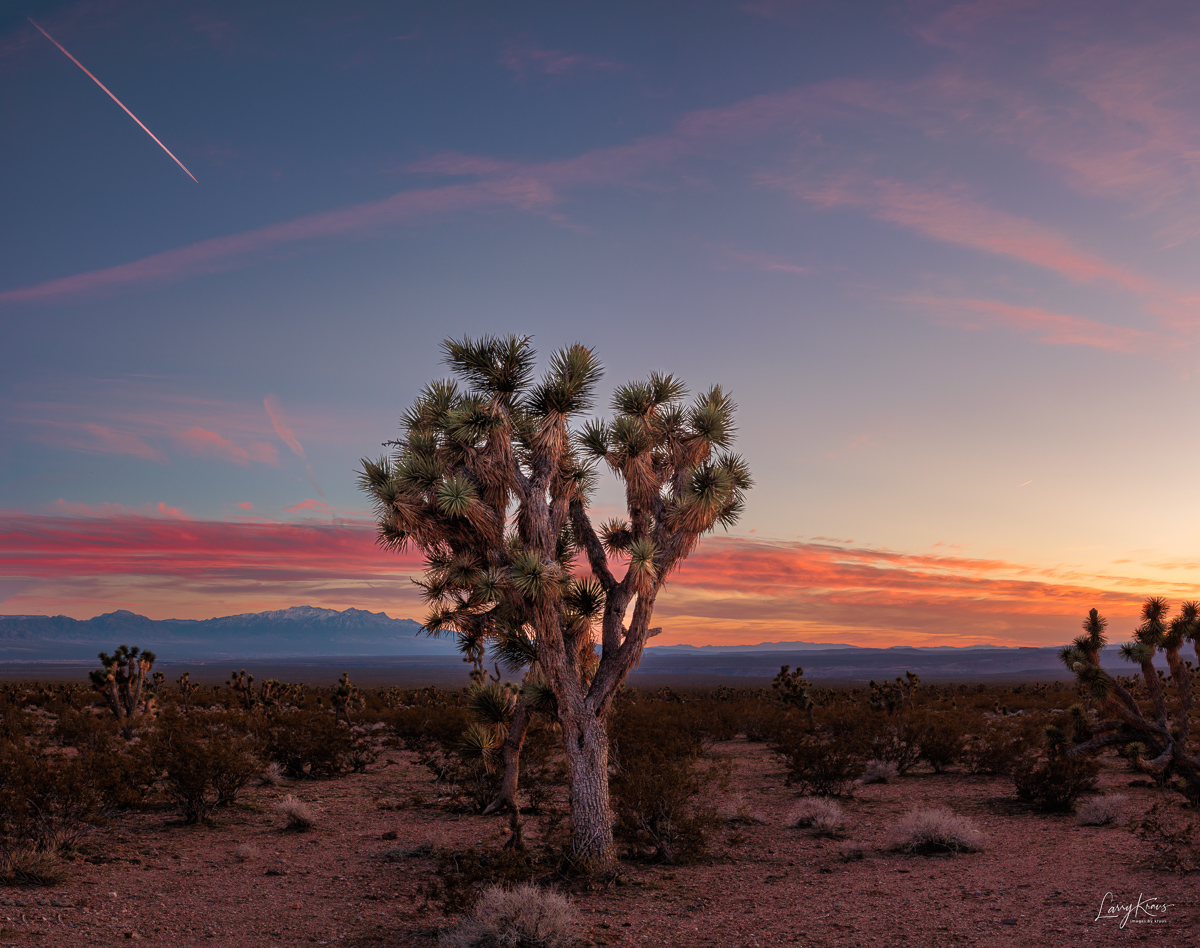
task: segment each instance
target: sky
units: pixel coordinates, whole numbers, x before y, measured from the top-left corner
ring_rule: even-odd
[[[1070,640],[1088,608],[1099,608],[1125,638],[1145,595],[1200,599],[1197,403],[1200,399],[1200,8],[1189,2],[821,2],[454,3],[83,0],[11,0],[0,13],[0,613],[89,616],[124,608],[156,618],[198,618],[303,605],[423,615],[412,579],[420,561],[376,549],[370,507],[354,483],[360,457],[377,455],[422,385],[442,375],[440,340],[489,333],[532,335],[542,357],[577,340],[593,348],[607,369],[602,390],[661,369],[698,390],[720,382],[738,401],[738,444],[757,481],[740,525],[707,538],[658,599],[659,645],[799,640],[867,645],[1048,645]],[[621,496],[610,482],[596,499],[601,515],[616,514]]]

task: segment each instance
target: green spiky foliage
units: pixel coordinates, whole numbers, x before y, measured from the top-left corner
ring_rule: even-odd
[[[132,733],[132,723],[145,709],[144,692],[149,693],[148,679],[156,657],[153,652],[121,644],[112,655],[102,652],[98,656],[102,667],[88,673],[92,687],[102,695],[107,706],[128,733]]]
[[[718,386],[689,402],[681,381],[661,373],[615,389],[610,420],[589,419],[602,369],[591,349],[575,344],[554,354],[540,382],[534,379],[535,354],[528,336],[445,341],[442,353],[455,378],[431,383],[402,417],[402,431],[389,456],[361,462],[360,485],[375,502],[380,544],[397,552],[412,547],[424,555],[425,569],[419,584],[429,608],[423,624],[430,633],[458,632],[465,643],[492,642],[495,657],[511,668],[527,667],[543,677],[554,698],[566,745],[585,731],[589,754],[595,755],[615,692],[639,660],[650,634],[654,602],[668,577],[708,531],[737,522],[752,481],[745,461],[732,452],[734,403]],[[589,510],[593,487],[603,470],[615,476],[624,488],[627,517],[596,527]],[[611,829],[595,828],[607,815],[607,776],[602,800],[585,824],[573,817],[582,856],[612,863]]]
[[[1191,799],[1200,798],[1200,759],[1189,746],[1193,705],[1193,670],[1179,653],[1190,641],[1200,660],[1200,603],[1184,602],[1178,614],[1171,618],[1169,602],[1161,597],[1150,597],[1143,604],[1140,624],[1135,628],[1133,640],[1120,646],[1119,652],[1125,660],[1139,667],[1149,707],[1143,707],[1133,695],[1135,679],[1115,678],[1101,668],[1099,656],[1105,645],[1106,620],[1093,608],[1083,622],[1083,634],[1059,652],[1062,662],[1073,670],[1088,696],[1099,705],[1098,719],[1093,722],[1081,709],[1073,709],[1074,743],[1066,752],[1069,757],[1090,754],[1112,745],[1120,745],[1136,769],[1155,775],[1162,783],[1178,777],[1180,789]],[[1168,678],[1153,665],[1157,655],[1164,656],[1170,673]],[[1174,691],[1176,700],[1169,711],[1167,697],[1168,686]]]

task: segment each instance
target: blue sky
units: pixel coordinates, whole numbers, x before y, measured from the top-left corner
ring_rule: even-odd
[[[377,451],[420,386],[435,375],[441,338],[488,332],[531,333],[542,352],[578,340],[596,348],[611,384],[658,369],[732,389],[740,405],[741,442],[758,481],[741,528],[715,543],[664,607],[682,642],[824,635],[868,641],[1062,640],[1091,604],[1130,616],[1141,594],[1192,597],[1196,588],[1196,285],[1198,12],[1186,3],[1029,3],[459,4],[147,3],[12,3],[0,19],[1,182],[0,309],[7,359],[0,385],[0,611],[89,615],[121,606],[154,615],[200,616],[305,603],[415,614],[403,563],[370,566],[367,552],[334,583],[291,557],[230,558],[254,530],[369,538],[368,511],[352,480],[358,457]],[[34,19],[116,95],[199,180],[195,182],[25,17]],[[189,524],[203,524],[212,561],[188,560]],[[738,561],[771,564],[740,577]]]

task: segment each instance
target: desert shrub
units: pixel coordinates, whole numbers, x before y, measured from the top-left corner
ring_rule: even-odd
[[[271,759],[279,763],[289,778],[330,778],[342,775],[353,768],[353,760],[361,742],[371,740],[365,735],[355,733],[350,726],[326,713],[307,710],[294,710],[279,715],[272,719],[267,738],[267,752]]]
[[[548,850],[520,849],[511,848],[456,851],[429,847],[429,852],[437,861],[433,880],[422,886],[420,890],[426,902],[436,902],[447,916],[465,914],[473,910],[484,891],[491,887],[512,888],[533,882],[558,868],[559,857]],[[413,851],[411,855],[427,855],[422,846],[419,852]]]
[[[106,742],[94,747],[80,749],[78,759],[87,783],[98,795],[105,810],[125,810],[142,808],[150,798],[159,774],[152,759],[152,741],[129,744],[114,733]]]
[[[252,735],[238,730],[246,722],[241,718],[220,713],[206,714],[195,712],[185,715],[170,711],[160,716],[159,725],[146,741],[147,751],[169,797],[180,806],[184,822],[190,824],[209,821],[215,807],[233,803],[242,789],[262,771],[262,743]]]
[[[1073,809],[1076,799],[1095,786],[1099,763],[1092,759],[1067,757],[1063,755],[1057,755],[1045,760],[1030,756],[1023,758],[1012,766],[1012,775],[1018,799],[1035,805],[1038,809],[1048,812],[1068,812]]]
[[[52,753],[49,748],[22,743],[0,742],[0,843],[13,852],[31,850],[53,853],[72,846],[87,829],[100,810],[102,801],[88,780],[86,772],[80,761]]]
[[[877,784],[884,784],[895,781],[898,775],[898,765],[893,762],[878,760],[870,760],[866,764],[859,781],[864,785]]]
[[[82,752],[90,750],[107,750],[112,739],[117,736],[119,728],[117,721],[110,715],[102,716],[87,708],[83,709],[67,708],[58,716],[54,731],[54,738],[60,744],[77,748]]]
[[[986,714],[978,717],[971,725],[972,733],[964,738],[962,757],[969,771],[974,774],[1009,774],[1020,760],[1041,744],[1043,737],[1044,716],[1034,715],[1023,715],[1015,718],[999,717],[993,714]]]
[[[788,821],[789,825],[799,828],[811,828],[819,835],[828,836],[840,836],[846,827],[846,815],[839,804],[824,798],[812,797],[802,799],[793,810]]]
[[[1151,867],[1174,873],[1185,874],[1200,871],[1200,820],[1183,821],[1170,816],[1160,801],[1154,805],[1133,828],[1134,835],[1149,843],[1153,851],[1149,861]]]
[[[1076,814],[1077,822],[1081,825],[1101,826],[1116,823],[1126,822],[1125,812],[1126,796],[1119,794],[1092,796],[1078,806]]]
[[[700,729],[687,726],[687,715],[682,706],[660,701],[623,702],[610,721],[610,797],[615,817],[614,834],[629,846],[632,853],[667,863],[688,862],[704,854],[711,832],[719,823],[717,812],[702,799],[709,782],[722,780],[716,766],[702,763],[704,739]]]
[[[289,794],[275,804],[275,810],[286,819],[286,829],[297,832],[305,832],[314,827],[316,823],[316,816],[313,810],[303,801]]]
[[[529,884],[523,884],[510,889],[492,885],[483,891],[472,913],[439,935],[439,945],[443,948],[559,948],[574,941],[569,934],[575,914],[570,902],[558,893]]]
[[[864,746],[864,752],[867,757],[894,764],[900,774],[906,773],[919,760],[922,721],[918,713],[908,710],[893,716],[883,711],[875,710],[870,711],[860,710],[855,715],[856,720],[852,732]]]
[[[227,806],[234,803],[241,791],[264,772],[262,756],[263,744],[250,735],[225,733],[217,733],[210,738],[207,750],[214,763],[213,785],[217,795],[216,806]]]
[[[740,729],[749,742],[775,742],[792,723],[787,709],[776,701],[749,701],[739,709]]]
[[[894,851],[912,854],[978,852],[984,846],[984,837],[969,820],[943,808],[913,810],[904,816],[894,830],[890,847]]]
[[[856,741],[829,733],[809,733],[799,730],[793,730],[784,734],[771,748],[784,759],[787,771],[786,784],[799,788],[802,793],[823,796],[850,795],[854,779],[862,772],[864,764],[862,750]]]
[[[960,721],[957,715],[942,712],[925,714],[917,726],[916,740],[919,746],[919,758],[929,763],[936,773],[943,773],[948,767],[957,763],[962,755],[965,742],[965,738]]]

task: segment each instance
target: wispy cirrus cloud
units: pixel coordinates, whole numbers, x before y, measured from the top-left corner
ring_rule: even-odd
[[[283,418],[283,411],[278,398],[271,393],[264,397],[264,406],[275,432],[287,445],[294,455],[304,462],[307,476],[311,484],[321,497],[325,499],[325,493],[317,482],[314,470],[306,455],[303,447],[292,428],[286,424]]]
[[[950,324],[967,329],[1003,328],[1048,345],[1089,347],[1117,353],[1133,353],[1151,351],[1162,344],[1161,333],[1107,324],[1081,317],[1049,311],[1039,307],[1014,305],[995,300],[922,296],[913,296],[906,300],[926,311],[937,314]]]
[[[508,206],[526,210],[544,206],[552,201],[552,194],[532,180],[501,180],[401,192],[384,199],[299,218],[226,237],[219,237],[156,254],[130,263],[86,272],[0,293],[0,303],[39,302],[89,294],[126,286],[174,280],[189,276],[219,272],[245,264],[246,260],[267,250],[311,240],[351,234],[428,215]]]
[[[862,209],[872,217],[901,226],[937,240],[1019,260],[1081,282],[1103,280],[1140,293],[1151,289],[1151,283],[1144,277],[1075,246],[1066,236],[1044,225],[994,208],[973,197],[963,185],[936,188],[889,179],[875,179],[860,173],[847,173],[811,181],[803,177],[761,176],[759,180],[823,207],[849,206]]]
[[[1196,587],[1184,579],[1168,584],[1120,575],[1098,575],[939,552],[913,554],[823,541],[783,542],[745,538],[710,538],[673,575],[659,601],[658,615],[672,640],[697,644],[821,637],[867,645],[918,644],[1052,644],[1069,639],[1087,608],[1098,607],[1120,620],[1134,620],[1145,588],[1177,597],[1196,597]],[[184,521],[169,515],[89,509],[85,516],[0,515],[0,577],[22,591],[5,607],[44,612],[84,588],[119,590],[119,600],[136,608],[139,595],[165,602],[200,601],[220,588],[223,608],[274,608],[344,593],[347,604],[372,602],[397,615],[419,616],[424,608],[407,578],[421,571],[420,557],[412,553],[397,556],[378,547],[373,524],[359,521],[282,523],[266,522]],[[81,610],[106,606],[98,600]]]
[[[32,440],[55,447],[89,453],[126,455],[154,461],[165,461],[166,457],[162,452],[146,443],[142,438],[130,431],[118,429],[107,425],[87,422],[50,421],[31,433]]]
[[[762,272],[773,273],[783,273],[797,275],[808,275],[814,272],[813,268],[795,263],[767,253],[741,250],[728,246],[712,246],[711,250],[718,261],[723,265],[734,264]]]
[[[164,463],[173,455],[214,458],[240,465],[261,464],[276,467],[280,465],[279,451],[271,441],[277,435],[309,467],[308,460],[293,430],[285,424],[277,399],[270,395],[265,405],[241,404],[183,394],[167,379],[129,377],[78,383],[79,391],[56,400],[33,398],[13,401],[5,406],[6,420],[23,430],[30,440],[55,447],[88,453],[121,454]],[[327,420],[321,423],[327,428],[333,423]]]
[[[1152,217],[1165,244],[1200,234],[1200,108],[1191,92],[1200,78],[1200,62],[1192,54],[1196,30],[1111,30],[1111,6],[1103,17],[1092,16],[1090,4],[1071,1],[1060,4],[989,2],[961,4],[931,16],[922,7],[913,13],[913,32],[947,51],[923,74],[905,80],[841,79],[753,96],[731,104],[685,112],[661,132],[555,161],[514,161],[450,152],[405,165],[407,172],[475,179],[437,187],[409,189],[381,199],[178,248],[134,262],[0,292],[0,302],[39,302],[243,266],[270,250],[439,215],[506,209],[561,219],[561,205],[588,188],[689,188],[695,163],[718,164],[743,180],[789,191],[813,206],[852,212],[940,242],[1035,267],[1073,283],[1111,286],[1129,295],[1137,311],[1190,345],[1200,324],[1200,300],[1193,290],[1180,290],[1146,266],[1145,255],[1089,247],[1088,231],[1047,213],[1014,210],[980,179],[979,146],[1054,170],[1071,190],[1121,201],[1116,218]],[[558,75],[605,61],[517,42],[507,50],[513,68]],[[741,263],[766,272],[798,272],[786,256],[767,252]],[[1023,50],[1018,71],[993,49],[1003,44]],[[766,15],[787,5],[765,4],[752,9]],[[835,173],[813,174],[813,167],[837,168]],[[997,319],[995,325],[1017,325],[1015,318]]]
[[[621,63],[590,55],[543,48],[533,44],[520,42],[510,42],[504,48],[499,58],[499,63],[521,78],[531,73],[557,76],[576,71],[617,70],[623,68]]]
[[[260,463],[275,466],[279,465],[278,453],[274,446],[263,442],[253,442],[241,446],[215,432],[198,426],[193,426],[185,430],[175,433],[174,438],[176,444],[183,452],[194,456],[219,458],[239,464]]]

